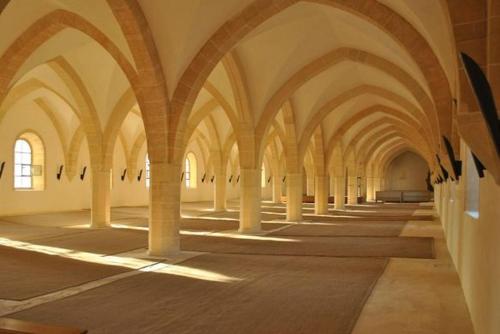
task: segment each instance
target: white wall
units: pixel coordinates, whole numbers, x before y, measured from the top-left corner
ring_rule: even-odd
[[[500,333],[500,197],[500,186],[496,185],[493,179],[488,173],[479,181],[479,205],[478,216],[472,215],[465,211],[465,205],[466,197],[470,194],[467,190],[467,173],[471,172],[465,163],[468,150],[462,141],[460,158],[464,163],[462,176],[459,182],[448,182],[436,187],[435,197],[437,210],[444,228],[449,250],[461,281],[475,329],[476,334],[495,334]]]

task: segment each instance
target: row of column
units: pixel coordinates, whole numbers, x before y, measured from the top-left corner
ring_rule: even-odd
[[[180,166],[175,164],[151,162],[150,167],[151,178],[149,196],[149,254],[153,256],[166,256],[178,252],[180,248],[179,228],[180,216],[180,196],[181,192],[180,171]],[[261,224],[261,169],[247,169],[241,168],[240,173],[240,233],[259,233]],[[110,170],[95,168],[92,172],[92,195],[91,228],[104,228],[110,226],[110,198],[111,174]],[[287,173],[286,177],[287,183],[286,191],[287,207],[286,212],[288,221],[302,221],[303,183],[303,173]],[[317,175],[314,180],[315,214],[327,214],[330,183],[330,177],[326,175]],[[214,202],[214,210],[223,212],[226,208],[226,174],[224,169],[217,169],[215,173]],[[344,201],[346,189],[345,176],[333,176],[335,203],[334,208],[338,210],[344,209]],[[357,200],[357,177],[347,177],[348,204],[354,204]],[[367,199],[372,200],[375,189],[380,189],[380,181],[375,178],[367,178]],[[281,179],[276,176],[273,180],[273,202],[281,202]]]

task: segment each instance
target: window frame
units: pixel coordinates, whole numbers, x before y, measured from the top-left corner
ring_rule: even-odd
[[[195,154],[191,151],[186,154],[184,161],[184,169],[183,167],[184,175],[184,186],[188,189],[196,189],[197,187],[197,180],[198,162]]]
[[[144,161],[145,161],[145,187],[149,189],[151,184],[150,177],[150,162],[148,154],[146,153]]]
[[[33,170],[32,172],[33,164],[33,148],[30,142],[26,139],[21,137],[17,137],[14,143],[14,151],[13,149],[14,155],[13,164],[14,168],[13,177],[13,186],[16,191],[34,190],[33,183]],[[26,155],[28,153],[26,152],[17,151],[18,142],[22,142],[26,143],[29,149],[29,154],[29,158],[30,162],[29,164],[17,163],[17,155],[20,154]],[[16,180],[19,178],[24,179],[29,177],[29,187],[19,186],[16,185]],[[23,167],[27,167],[25,166],[29,166],[29,175],[22,175]],[[21,171],[21,175],[17,175],[16,168],[19,164]]]

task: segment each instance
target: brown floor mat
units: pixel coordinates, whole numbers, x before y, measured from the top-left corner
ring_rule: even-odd
[[[232,254],[290,255],[345,257],[390,257],[413,258],[434,258],[434,243],[433,238],[407,237],[273,237],[281,240],[265,240],[266,236],[260,239],[239,239],[226,237],[204,236],[182,236],[181,245],[182,250]]]
[[[157,273],[146,273],[132,277],[64,299],[43,305],[9,316],[18,319],[72,326],[89,329],[89,333],[219,333],[255,333],[264,334],[327,333],[346,334],[350,333],[360,312],[376,281],[385,268],[386,259],[362,259],[217,255],[200,256],[182,263],[185,267],[205,270],[241,279],[237,282],[223,283]]]
[[[181,218],[181,230],[204,231],[216,231],[235,230],[239,230],[239,221],[235,220],[219,220],[215,219],[193,218]],[[265,231],[273,230],[282,227],[286,226],[288,224],[272,223],[261,223],[261,229]]]
[[[290,236],[376,236],[389,236],[398,237],[407,223],[403,221],[379,222],[375,221],[353,221],[351,222],[323,223],[316,223],[293,225],[285,229],[271,233],[271,235]]]
[[[57,256],[44,254],[36,252],[21,250],[0,245],[0,299],[21,300],[45,294],[65,288],[82,284],[88,282],[128,271],[129,269],[117,266],[109,266],[74,260]]]
[[[87,232],[42,239],[31,241],[35,244],[87,252],[106,255],[114,254],[124,252],[135,249],[147,247],[148,241],[147,231],[143,231],[119,229],[104,229],[100,230],[87,230]]]

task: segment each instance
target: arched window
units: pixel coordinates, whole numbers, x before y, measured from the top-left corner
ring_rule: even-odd
[[[22,139],[18,139],[15,144],[14,181],[14,188],[19,189],[32,189],[32,150],[30,144],[26,140]]]
[[[262,188],[266,187],[266,179],[265,166],[263,162],[261,169],[261,186]]]
[[[150,186],[150,162],[148,156],[148,154],[146,154],[145,159],[145,183],[147,188],[151,187]]]
[[[27,132],[19,136],[14,145],[14,188],[21,190],[43,190],[44,186],[43,168],[44,166],[44,148],[41,140],[35,133]]]
[[[196,188],[197,186],[197,163],[195,155],[191,152],[187,154],[185,161],[185,168],[184,172],[185,172],[184,176],[185,184],[187,188]]]
[[[466,153],[467,157],[466,166],[466,176],[465,199],[465,209],[467,213],[471,216],[475,218],[479,218],[479,176],[476,169],[472,154],[467,147]]]

